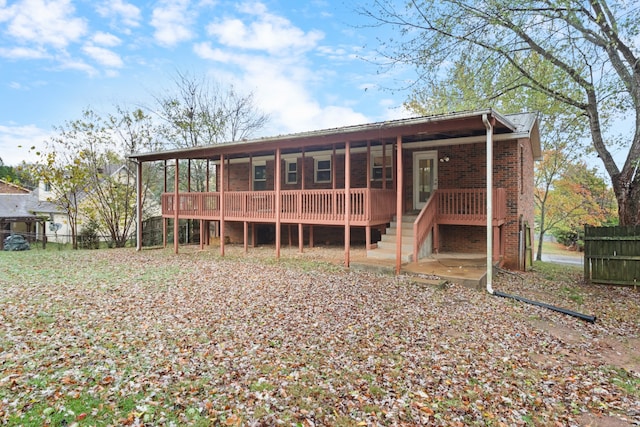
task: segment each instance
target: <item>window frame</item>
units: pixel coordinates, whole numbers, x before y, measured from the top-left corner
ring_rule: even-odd
[[[262,161],[252,163],[252,191],[265,191],[266,189],[267,174],[266,167],[266,162]],[[264,168],[264,174],[263,178],[259,179],[256,178],[256,167],[260,167]],[[265,188],[256,188],[256,183],[261,183]]]
[[[386,157],[387,161],[383,168],[382,163],[378,166],[375,165],[375,159],[378,158],[383,159],[382,151],[372,151],[371,154],[370,164],[371,166],[371,181],[381,181],[385,180],[383,173],[384,173],[384,168],[386,168],[388,172],[387,171],[386,181],[393,181],[393,157],[392,153],[387,152],[384,157]],[[376,170],[380,170],[380,176],[376,178]]]
[[[333,173],[332,166],[332,156],[320,156],[318,157],[314,157],[314,183],[332,183],[332,171]],[[319,162],[329,162],[329,167],[325,168],[319,169]],[[324,173],[328,173],[328,179],[319,179],[318,175],[320,172]]]
[[[298,183],[298,164],[297,159],[285,159],[285,183],[288,185],[294,185]],[[288,168],[292,165],[296,166],[295,167],[295,169],[296,170],[292,171]],[[294,179],[290,181],[290,174],[294,174]]]

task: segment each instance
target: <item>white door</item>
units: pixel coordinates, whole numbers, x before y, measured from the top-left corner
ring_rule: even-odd
[[[438,181],[437,164],[437,151],[426,151],[422,152],[415,152],[413,155],[413,186],[414,190],[413,195],[414,209],[420,210],[425,206],[426,202],[437,188]]]

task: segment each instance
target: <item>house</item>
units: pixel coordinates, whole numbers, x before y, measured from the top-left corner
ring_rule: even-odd
[[[30,242],[41,241],[44,245],[48,239],[47,232],[51,224],[50,220],[59,214],[57,207],[44,199],[40,199],[38,190],[33,191],[12,183],[0,179],[0,251],[6,236],[13,234],[20,234],[26,237]]]
[[[132,155],[140,178],[144,162],[163,162],[165,170],[162,210],[165,246],[171,220],[174,235],[178,235],[179,220],[192,220],[200,224],[200,245],[208,244],[210,223],[219,234],[221,255],[227,241],[244,243],[245,247],[259,243],[273,243],[278,257],[283,239],[300,247],[328,242],[345,244],[345,266],[350,264],[350,245],[356,242],[365,243],[368,257],[392,257],[399,272],[401,265],[440,252],[486,252],[489,264],[522,270],[526,264],[526,242],[534,222],[533,164],[541,155],[537,114],[529,113],[503,115],[492,109],[412,118],[293,134],[231,143]],[[205,188],[194,192],[192,168],[195,163],[206,170]],[[174,251],[178,253],[178,239],[174,239]]]

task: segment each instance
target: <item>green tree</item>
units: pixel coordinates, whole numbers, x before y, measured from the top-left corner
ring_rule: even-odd
[[[71,234],[72,245],[73,249],[78,249],[77,238],[81,200],[87,189],[89,172],[85,162],[85,152],[76,148],[68,137],[67,131],[62,127],[57,129],[60,134],[48,142],[48,152],[37,152],[38,161],[32,165],[33,174],[49,186],[53,195],[46,199],[55,205],[66,214]]]
[[[136,166],[124,156],[136,151],[156,149],[152,121],[141,109],[129,110],[116,106],[116,113],[102,116],[90,108],[84,109],[81,119],[66,122],[64,126],[57,127],[58,135],[48,144],[46,152],[41,153],[36,169],[38,176],[51,186],[54,196],[49,199],[68,215],[74,249],[77,248],[78,223],[81,217],[89,222],[95,221],[100,232],[109,236],[113,244],[119,248],[125,245],[135,224],[136,188]],[[144,175],[142,200],[144,204],[149,181],[155,178],[153,167],[148,166]]]
[[[394,0],[376,0],[361,12],[380,25],[389,25],[398,30],[399,36],[380,45],[380,52],[392,63],[409,64],[417,70],[416,88],[423,99],[430,100],[461,64],[475,72],[475,80],[484,93],[491,93],[487,100],[496,100],[524,89],[542,94],[576,111],[589,130],[592,147],[600,158],[611,180],[618,206],[620,224],[640,224],[640,63],[635,42],[640,34],[640,10],[634,3],[615,0],[595,0],[588,2],[569,0],[512,1],[504,0],[410,0],[399,6]],[[625,117],[632,118],[631,131],[617,138],[606,133],[613,120]],[[627,155],[620,168],[611,153],[622,145]]]
[[[156,148],[152,121],[141,109],[127,110],[117,105],[115,114],[107,114],[104,118],[92,109],[86,109],[83,113],[83,118],[69,123],[69,137],[75,141],[76,146],[82,147],[87,168],[88,190],[84,196],[81,208],[83,214],[97,222],[100,231],[108,235],[115,247],[124,247],[135,225],[136,187],[136,166],[125,157],[133,152],[149,150]],[[152,170],[148,167],[143,175],[142,192],[142,206],[148,193],[149,181],[153,175]]]
[[[538,199],[540,192],[547,190],[547,199],[544,208],[545,221],[538,222],[545,227],[547,232],[551,232],[565,243],[576,243],[583,230],[585,224],[598,226],[611,222],[612,217],[615,213],[615,204],[611,197],[611,191],[607,187],[605,180],[599,176],[595,168],[589,168],[582,160],[564,164],[560,177],[555,180],[552,189],[536,188],[536,195]],[[538,204],[536,213],[539,219],[542,213]],[[540,241],[538,249],[540,251]]]
[[[8,182],[15,182],[18,180],[18,176],[14,168],[10,166],[6,165],[5,166],[1,157],[0,159],[0,179],[4,180]]]

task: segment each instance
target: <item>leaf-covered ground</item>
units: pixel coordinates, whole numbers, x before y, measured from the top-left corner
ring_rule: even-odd
[[[0,253],[0,422],[9,425],[231,425],[342,426],[477,425],[640,425],[640,350],[640,292],[630,288],[579,285],[579,270],[547,268],[519,275],[503,273],[496,278],[494,288],[598,316],[595,324],[455,285],[440,287],[415,283],[409,278],[349,272],[335,265],[321,262],[322,252],[306,251],[302,257],[285,251],[280,262],[273,260],[273,251],[252,250],[249,256],[232,253],[221,259],[216,252],[186,248],[177,257],[168,250],[135,251],[131,249],[92,251]]]

